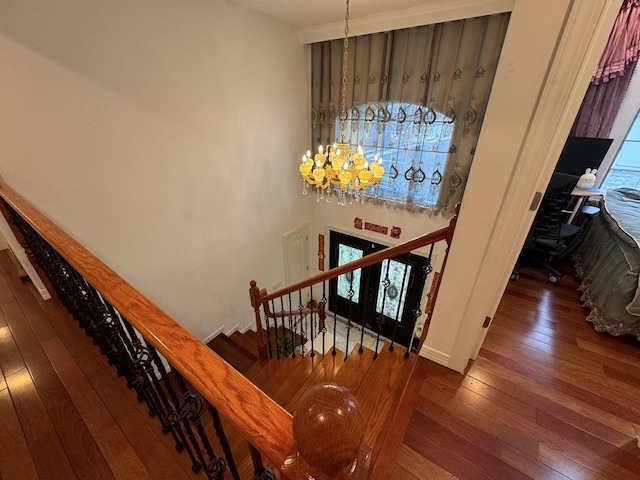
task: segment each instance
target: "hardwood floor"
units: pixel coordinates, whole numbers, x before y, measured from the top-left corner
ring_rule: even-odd
[[[569,271],[558,285],[551,284],[538,272],[524,270],[518,282],[510,282],[478,358],[464,376],[422,359],[418,365],[412,381],[422,382],[392,475],[393,480],[442,479],[455,477],[459,479],[640,479],[640,342],[631,337],[617,338],[595,332],[585,320],[586,314],[580,305],[576,281]]]
[[[187,479],[200,478],[190,471],[190,463],[186,454],[178,454],[168,438],[162,434],[157,419],[151,418],[126,385],[75,322],[56,301],[44,302],[31,284],[22,283],[6,250],[0,253],[0,416],[0,476],[3,480],[22,479]]]
[[[510,283],[479,356],[463,376],[421,358],[391,425],[378,422],[385,429],[388,448],[381,451],[374,478],[400,480],[433,479],[640,479],[640,342],[630,338],[616,338],[595,332],[585,321],[574,279],[567,274],[559,285],[549,284],[543,276],[523,270],[520,280]],[[4,479],[59,478],[178,479],[201,478],[191,472],[188,457],[175,451],[170,438],[161,434],[159,426],[83,332],[56,301],[43,302],[31,284],[22,283],[8,254],[0,251],[0,477]],[[363,386],[357,363],[336,362],[332,356],[302,361],[274,388],[272,395],[289,407],[295,396],[285,395],[292,378],[305,378],[303,387],[290,387],[300,394],[308,385],[333,379],[349,385],[363,401],[370,417],[389,408],[381,399],[391,377],[405,374],[389,363],[389,373],[372,369],[367,374],[378,389],[373,393]],[[270,369],[256,365],[253,332],[218,340],[227,357],[258,382]],[[237,459],[242,473],[250,476],[250,461],[242,455]],[[232,445],[244,443],[230,428],[228,432]],[[240,345],[243,356],[227,346]]]

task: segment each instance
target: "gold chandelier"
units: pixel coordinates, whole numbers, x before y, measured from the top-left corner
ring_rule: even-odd
[[[369,163],[366,159],[361,145],[355,149],[345,141],[345,126],[347,115],[345,106],[346,100],[347,68],[348,62],[349,0],[346,0],[345,27],[345,35],[343,45],[343,58],[340,127],[341,131],[341,141],[325,148],[320,144],[317,155],[313,156],[309,150],[303,157],[299,169],[303,182],[303,194],[307,195],[309,186],[315,186],[318,202],[326,191],[328,202],[333,189],[338,195],[338,205],[346,205],[347,194],[351,197],[360,197],[359,192],[367,188],[377,185],[380,181],[385,171],[382,165],[382,157],[375,156],[373,162]]]

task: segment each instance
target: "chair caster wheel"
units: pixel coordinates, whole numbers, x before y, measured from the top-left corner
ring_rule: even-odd
[[[511,273],[510,278],[511,281],[517,281],[519,279],[520,275],[520,274],[516,272],[512,272],[514,273]]]
[[[548,279],[551,283],[555,284],[559,282],[560,278],[560,277],[552,273],[553,274],[549,274]]]

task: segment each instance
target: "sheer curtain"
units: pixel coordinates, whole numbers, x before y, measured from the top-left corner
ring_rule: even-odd
[[[346,140],[363,146],[369,159],[375,154],[383,156],[386,173],[376,195],[378,199],[407,209],[431,212],[451,211],[462,198],[508,24],[509,14],[494,15],[350,38],[349,45],[346,105]],[[342,39],[312,44],[312,132],[315,145],[333,143],[339,135],[342,71]]]

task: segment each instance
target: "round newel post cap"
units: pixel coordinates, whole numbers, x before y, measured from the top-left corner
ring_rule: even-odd
[[[365,430],[365,422],[355,397],[345,388],[336,384],[322,384],[312,388],[303,395],[296,407],[293,419],[294,453],[286,459],[282,469],[287,476],[293,479],[313,479],[317,480],[352,479],[365,478],[360,476],[370,456],[370,450],[363,442]]]

